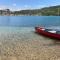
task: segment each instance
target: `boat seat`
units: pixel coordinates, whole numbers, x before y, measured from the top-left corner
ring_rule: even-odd
[[[56,31],[52,30],[54,31],[47,31],[51,33],[56,33]]]
[[[45,29],[46,32],[55,33],[56,33],[56,30],[50,29]]]
[[[51,29],[45,29],[46,32],[51,31],[53,30]]]
[[[55,33],[60,34],[60,31],[58,31]]]

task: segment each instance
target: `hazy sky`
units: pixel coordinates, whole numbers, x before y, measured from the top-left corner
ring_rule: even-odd
[[[28,9],[32,9],[45,7],[51,6],[60,5],[60,0],[0,0],[0,9],[10,8],[11,10],[15,10]]]

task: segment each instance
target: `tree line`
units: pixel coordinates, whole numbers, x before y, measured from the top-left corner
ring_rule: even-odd
[[[60,5],[56,6],[46,7],[45,8],[37,9],[26,10],[14,11],[13,12],[8,9],[5,10],[7,11],[3,10],[4,11],[0,10],[0,14],[3,14],[1,13],[6,14],[12,15],[10,14],[17,15],[33,15],[46,16],[52,16],[50,15],[54,16],[58,16],[59,15],[60,17]]]

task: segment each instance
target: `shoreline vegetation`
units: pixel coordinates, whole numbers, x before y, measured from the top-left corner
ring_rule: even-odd
[[[0,15],[2,16],[6,16],[4,15],[9,16],[60,16],[60,12],[59,14],[60,10],[60,5],[56,6],[46,7],[45,8],[37,9],[23,10],[17,11],[12,11],[9,9],[0,10]]]

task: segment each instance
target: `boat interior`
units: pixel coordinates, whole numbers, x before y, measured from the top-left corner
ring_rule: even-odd
[[[53,33],[60,34],[60,31],[58,30],[50,29],[46,29],[43,31]]]

